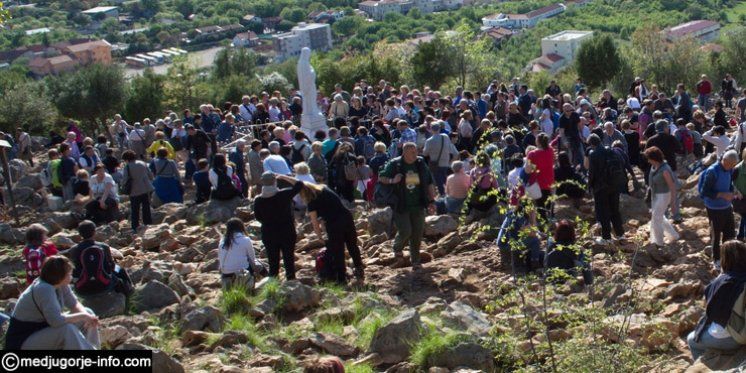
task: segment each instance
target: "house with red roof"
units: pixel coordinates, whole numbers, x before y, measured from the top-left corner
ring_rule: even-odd
[[[718,38],[719,34],[720,26],[718,22],[707,20],[697,20],[688,22],[663,30],[663,32],[669,41],[675,41],[688,38],[692,38],[704,43],[710,42]]]

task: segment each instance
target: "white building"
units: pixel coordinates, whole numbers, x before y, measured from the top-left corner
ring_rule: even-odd
[[[277,35],[274,38],[274,49],[276,53],[276,60],[281,61],[291,57],[299,55],[302,48],[307,47],[315,51],[325,51],[332,48],[332,38],[330,24],[324,24],[314,23],[308,24],[304,23],[300,23],[292,28],[290,32]]]
[[[492,28],[494,27],[517,28],[528,28],[533,27],[540,21],[557,15],[565,11],[567,7],[563,4],[558,3],[540,8],[524,14],[505,14],[501,13],[488,16],[482,18],[483,26]]]
[[[397,13],[406,14],[413,9],[419,9],[421,13],[426,14],[439,11],[459,9],[463,4],[465,0],[367,0],[358,4],[358,9],[362,11],[375,20],[383,20],[386,14],[391,13]]]
[[[536,72],[547,70],[551,73],[556,72],[574,61],[577,51],[582,43],[593,36],[593,31],[588,31],[566,30],[541,39],[542,56],[532,61],[531,66],[531,70]]]
[[[113,18],[117,18],[119,15],[119,7],[115,6],[101,6],[97,7],[82,11],[82,13],[90,16],[95,19]]]
[[[717,39],[719,35],[720,25],[718,22],[707,20],[695,20],[675,26],[665,30],[664,31],[668,40],[673,41],[689,38],[697,39],[702,42],[709,42]]]

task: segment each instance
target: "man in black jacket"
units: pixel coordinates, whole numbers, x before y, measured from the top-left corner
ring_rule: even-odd
[[[655,122],[655,129],[657,134],[649,138],[646,144],[646,149],[655,146],[661,150],[667,162],[673,171],[677,171],[676,155],[681,147],[681,145],[678,140],[674,136],[670,134],[670,128],[668,123],[665,119],[661,119]]]
[[[589,136],[588,143],[590,149],[588,157],[588,183],[592,191],[594,198],[594,207],[597,221],[600,223],[602,230],[602,237],[595,241],[600,244],[607,244],[611,238],[611,231],[612,225],[617,239],[621,239],[624,234],[623,225],[619,208],[619,204],[620,192],[607,175],[607,170],[609,162],[615,157],[620,157],[617,153],[610,149],[602,146],[600,138],[597,135],[593,134]]]

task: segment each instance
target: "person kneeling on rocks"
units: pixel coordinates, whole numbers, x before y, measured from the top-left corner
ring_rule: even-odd
[[[246,234],[243,222],[237,218],[231,218],[226,224],[226,231],[220,242],[218,254],[219,264],[219,268],[221,276],[222,289],[225,291],[234,286],[243,286],[248,293],[253,290],[256,278],[261,273],[265,271],[263,265],[257,260],[251,239]]]

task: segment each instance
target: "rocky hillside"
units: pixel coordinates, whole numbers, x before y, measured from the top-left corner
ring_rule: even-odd
[[[428,217],[423,257],[424,269],[415,274],[407,266],[408,259],[398,260],[392,256],[391,210],[367,211],[361,204],[353,209],[366,268],[366,282],[345,288],[316,284],[313,258],[321,247],[308,223],[300,223],[296,254],[298,281],[261,280],[252,296],[240,291],[221,293],[217,256],[220,222],[235,215],[247,223],[257,250],[263,250],[249,200],[191,206],[168,204],[154,209],[154,225],[133,236],[126,220],[99,227],[96,238],[110,245],[120,265],[127,268],[138,289],[128,306],[123,299],[93,299],[88,302],[102,317],[102,339],[106,349],[154,349],[157,372],[267,372],[300,370],[304,363],[327,354],[341,357],[350,372],[473,371],[638,372],[696,372],[739,367],[743,356],[707,356],[693,365],[684,339],[703,312],[702,289],[716,275],[704,250],[708,239],[708,222],[694,190],[695,176],[687,178],[683,200],[685,222],[677,227],[683,239],[661,250],[647,244],[649,214],[640,196],[624,196],[622,202],[627,238],[624,243],[602,246],[592,244],[593,226],[581,223],[582,244],[590,250],[595,284],[583,287],[577,280],[554,284],[532,277],[516,280],[502,263],[494,241],[502,218],[498,215],[467,224],[447,215]],[[0,306],[8,312],[25,285],[20,252],[25,225],[38,221],[49,229],[52,241],[63,250],[77,242],[76,220],[69,212],[81,207],[70,203],[60,211],[49,211],[37,172],[14,160],[12,167],[20,216],[18,223],[5,214],[0,225]],[[556,216],[593,224],[592,201],[587,200],[577,209],[561,199],[556,205]],[[122,202],[121,211],[129,211],[128,201]]]

